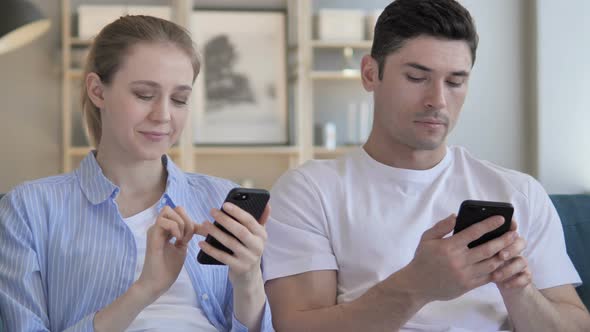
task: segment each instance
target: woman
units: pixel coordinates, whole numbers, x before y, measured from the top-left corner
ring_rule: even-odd
[[[272,330],[270,312],[266,302],[260,268],[260,259],[266,238],[264,224],[270,212],[268,205],[259,223],[250,215],[235,206],[223,205],[227,215],[218,210],[226,194],[235,185],[228,181],[204,175],[184,173],[164,154],[179,137],[188,117],[188,100],[199,69],[198,57],[187,31],[170,22],[147,16],[125,16],[105,27],[94,40],[87,62],[82,100],[85,119],[94,147],[75,172],[21,184],[0,201],[0,314],[8,331],[217,331]],[[201,265],[195,260],[199,249],[227,265],[222,267]],[[210,233],[235,253],[231,256],[202,241]],[[238,237],[239,241],[225,234],[209,222],[195,223],[212,217]]]

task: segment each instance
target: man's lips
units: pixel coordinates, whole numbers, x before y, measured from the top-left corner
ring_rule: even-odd
[[[428,130],[441,130],[447,126],[447,122],[443,120],[439,119],[422,119],[418,120],[413,121],[419,126]]]

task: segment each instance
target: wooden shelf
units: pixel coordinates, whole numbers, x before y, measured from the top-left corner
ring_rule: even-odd
[[[359,147],[359,145],[351,145],[349,146],[339,146],[335,148],[337,149],[329,149],[322,147],[317,147],[319,146],[314,147],[314,155],[331,156],[336,157],[347,153]]]
[[[194,146],[194,155],[257,155],[278,155],[293,156],[299,154],[298,148],[293,146],[223,146],[219,147],[203,146]]]
[[[312,80],[360,80],[361,76],[360,75],[360,71],[356,70],[344,71],[313,71],[309,74]]]
[[[70,147],[67,151],[67,153],[71,156],[78,156],[78,157],[87,155],[88,153],[91,149],[91,147]]]
[[[92,39],[85,39],[76,37],[72,37],[70,40],[70,44],[71,46],[82,47],[87,47],[91,45],[92,43]]]
[[[69,68],[71,69],[67,69],[66,75],[71,79],[77,80],[82,79],[84,73],[82,69],[76,68]]]
[[[313,40],[310,45],[314,48],[343,48],[350,47],[358,49],[370,49],[372,46],[372,40],[352,41],[333,41]]]

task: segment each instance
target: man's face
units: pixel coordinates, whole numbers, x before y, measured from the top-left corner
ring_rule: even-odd
[[[373,84],[364,83],[367,89],[374,92],[375,108],[375,123],[373,129],[376,135],[389,144],[402,145],[412,150],[435,150],[443,147],[447,136],[455,125],[466,96],[468,79],[472,64],[470,49],[466,42],[438,39],[426,36],[420,36],[409,40],[397,51],[387,56],[383,70],[382,80],[374,80]]]

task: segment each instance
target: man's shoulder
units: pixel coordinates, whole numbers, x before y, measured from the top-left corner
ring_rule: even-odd
[[[515,190],[522,191],[526,190],[531,183],[535,181],[533,177],[523,172],[501,166],[493,162],[479,158],[470,153],[465,147],[453,146],[450,149],[453,154],[454,163],[459,167],[465,168],[478,180],[488,182],[503,183],[514,188]]]
[[[350,161],[355,158],[355,154],[356,150],[355,150],[336,159],[308,160],[300,166],[285,173],[282,178],[292,179],[299,182],[302,178],[306,181],[315,183],[322,186],[326,186],[333,185],[341,181],[343,177],[345,177],[349,170]]]

